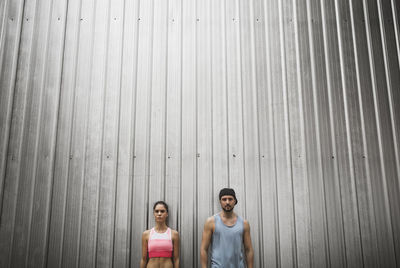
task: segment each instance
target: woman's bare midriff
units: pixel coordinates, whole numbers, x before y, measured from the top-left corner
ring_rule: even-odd
[[[157,257],[155,258],[150,258],[147,264],[146,268],[173,268],[173,263],[171,259],[172,258]]]

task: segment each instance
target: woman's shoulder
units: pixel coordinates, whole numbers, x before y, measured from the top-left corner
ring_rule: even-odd
[[[142,234],[143,237],[149,237],[151,230],[150,228],[149,230],[145,230]]]
[[[175,229],[170,228],[171,232],[171,234],[174,238],[175,235],[175,237],[179,237],[179,235],[178,231],[174,230]]]

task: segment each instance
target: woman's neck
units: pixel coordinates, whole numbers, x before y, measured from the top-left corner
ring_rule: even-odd
[[[166,231],[168,227],[165,222],[159,223],[160,222],[156,222],[156,223],[155,227],[154,227],[156,231],[161,232]]]

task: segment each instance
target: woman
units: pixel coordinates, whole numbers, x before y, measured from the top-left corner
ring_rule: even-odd
[[[179,236],[178,232],[169,228],[166,224],[166,220],[168,216],[168,205],[162,201],[157,201],[153,207],[153,214],[155,218],[156,225],[150,230],[145,231],[142,236],[142,256],[140,264],[140,268],[179,268]]]

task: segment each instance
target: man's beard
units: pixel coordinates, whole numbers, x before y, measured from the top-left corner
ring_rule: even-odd
[[[225,207],[221,208],[226,212],[231,212],[233,209],[234,208],[229,206],[229,209],[228,209]]]

